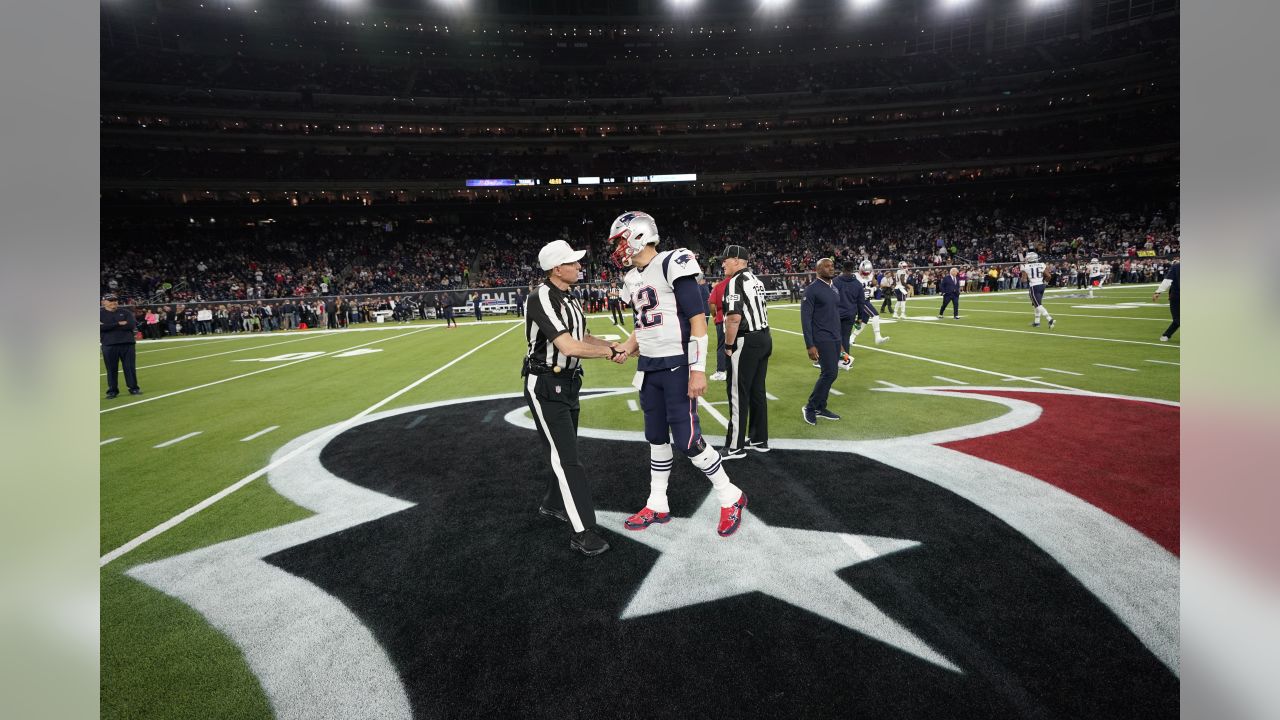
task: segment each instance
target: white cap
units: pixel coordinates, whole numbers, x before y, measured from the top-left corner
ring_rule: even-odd
[[[548,271],[560,265],[578,261],[585,255],[585,251],[575,251],[565,240],[556,240],[545,245],[540,251],[538,257],[541,270]]]

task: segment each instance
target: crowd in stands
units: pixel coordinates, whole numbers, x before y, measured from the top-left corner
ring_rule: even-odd
[[[458,225],[430,224],[384,219],[337,222],[317,220],[263,224],[126,222],[103,223],[101,290],[118,292],[129,304],[213,302],[248,303],[283,298],[380,295],[472,288],[521,287],[537,276],[536,251],[549,240],[561,238],[587,251],[586,281],[616,282],[620,272],[606,261],[610,249],[602,233],[614,215],[590,218],[550,210],[524,222],[477,222]],[[907,203],[878,207],[833,204],[763,205],[713,209],[696,207],[657,216],[665,247],[686,246],[698,252],[709,275],[719,274],[711,259],[728,242],[746,245],[753,252],[752,267],[760,275],[806,274],[820,256],[871,260],[877,268],[892,268],[902,260],[919,269],[956,264],[976,268],[1017,261],[1032,247],[1048,260],[1072,265],[1096,256],[1114,259],[1116,279],[1180,253],[1177,203],[1168,202],[1133,211],[1065,202],[1060,205],[940,206]]]
[[[756,172],[850,168],[1038,156],[1143,147],[1178,142],[1178,116],[1168,108],[1154,108],[1123,116],[1108,116],[1081,122],[1062,122],[1039,126],[928,137],[874,139],[857,142],[782,142],[761,146],[672,147],[660,149],[607,149],[588,156],[578,150],[511,150],[474,148],[468,151],[432,152],[426,149],[403,150],[384,154],[331,154],[311,151],[273,152],[194,149],[169,150],[129,147],[103,147],[101,158],[103,177],[193,178],[274,180],[507,178],[524,177],[628,176],[634,174]]]

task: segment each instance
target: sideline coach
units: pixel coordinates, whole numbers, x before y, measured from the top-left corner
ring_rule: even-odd
[[[107,400],[118,396],[118,366],[123,365],[125,381],[131,395],[141,394],[136,375],[136,320],[133,311],[119,309],[116,295],[110,293],[102,296],[102,306],[100,312],[100,333],[102,352],[106,369],[108,387],[106,395]]]
[[[523,363],[524,395],[549,455],[552,473],[539,512],[570,524],[573,530],[570,547],[589,556],[599,555],[609,549],[609,544],[597,534],[590,482],[578,457],[577,436],[582,369],[580,358],[610,358],[620,364],[626,361],[626,353],[586,332],[586,320],[580,303],[568,291],[577,282],[584,251],[574,251],[566,241],[558,240],[544,246],[538,256],[540,267],[547,273],[547,281],[532,291],[526,303],[525,322],[528,351]]]

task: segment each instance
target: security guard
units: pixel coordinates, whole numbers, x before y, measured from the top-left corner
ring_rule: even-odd
[[[131,396],[141,394],[136,375],[136,320],[133,311],[119,309],[117,296],[111,293],[102,296],[102,306],[100,312],[100,334],[103,358],[106,367],[108,388],[105,398],[112,399],[118,396],[118,376],[119,366],[123,365],[125,380]]]
[[[768,453],[768,413],[766,391],[766,379],[772,344],[767,315],[765,286],[748,268],[748,252],[742,245],[728,245],[722,256],[722,267],[728,282],[723,296],[725,352],[728,358],[727,384],[730,414],[723,459],[728,460],[744,457],[747,449]]]
[[[528,348],[522,371],[525,398],[549,454],[552,472],[539,512],[571,524],[573,531],[569,547],[589,556],[599,555],[609,549],[609,544],[597,534],[590,482],[578,457],[577,436],[582,369],[580,358],[610,358],[621,365],[628,355],[611,343],[587,334],[585,316],[579,302],[571,297],[569,290],[578,280],[584,251],[574,251],[566,241],[558,240],[544,245],[539,254],[539,265],[547,274],[547,281],[532,291],[526,303],[525,326]]]

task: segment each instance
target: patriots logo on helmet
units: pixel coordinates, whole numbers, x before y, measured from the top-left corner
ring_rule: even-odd
[[[617,217],[612,224],[608,241],[615,243],[615,247],[609,257],[619,267],[630,267],[631,258],[646,245],[655,245],[660,241],[655,220],[649,214],[638,211],[629,211]]]

